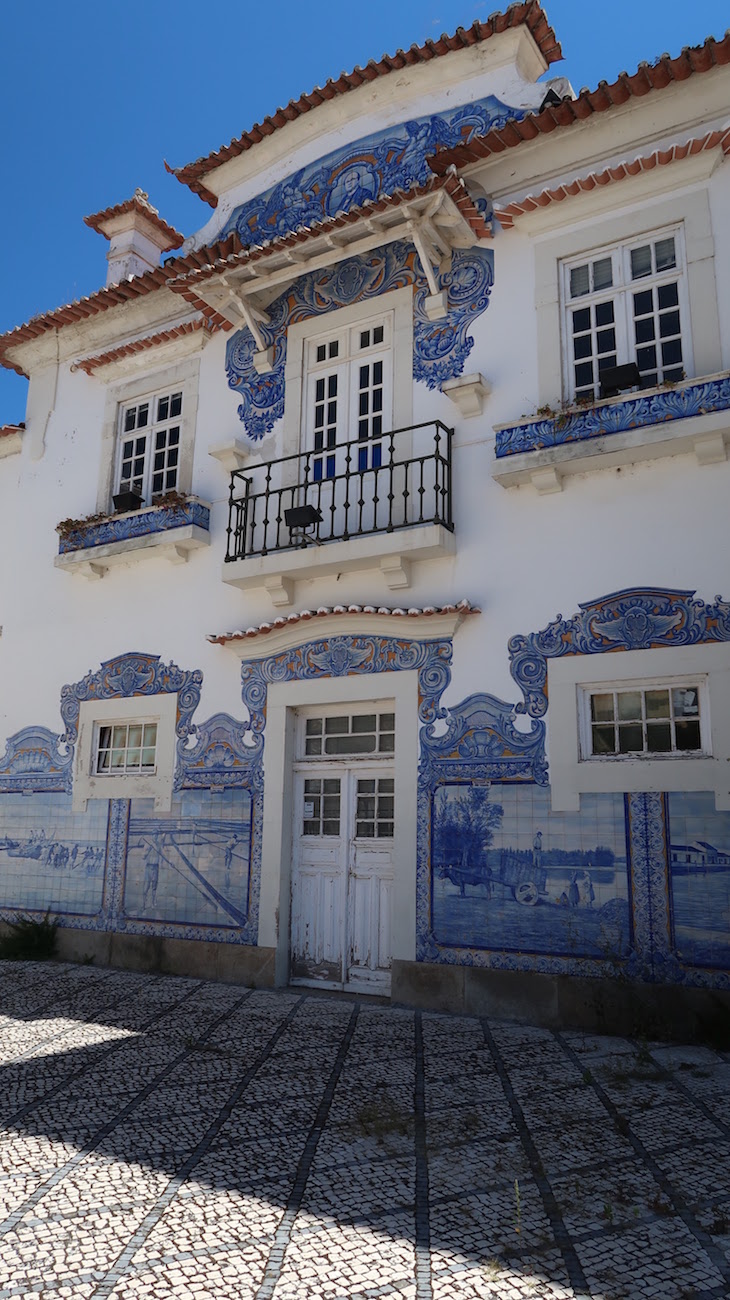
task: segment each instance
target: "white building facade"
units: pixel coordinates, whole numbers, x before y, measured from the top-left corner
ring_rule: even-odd
[[[184,241],[140,193],[85,220],[109,242],[106,288],[33,320],[0,338],[0,360],[31,377],[25,425],[2,429],[0,530],[8,563],[2,577],[0,764],[0,909],[58,916],[65,955],[262,984],[313,983],[453,1009],[500,1009],[553,1022],[618,1022],[622,995],[686,1004],[698,1016],[730,987],[730,465],[730,128],[728,36],[576,95],[563,77],[537,83],[561,52],[543,10],[531,0],[485,22],[329,83],[178,174],[210,206],[204,226]],[[682,851],[692,843],[715,846],[713,871]]]

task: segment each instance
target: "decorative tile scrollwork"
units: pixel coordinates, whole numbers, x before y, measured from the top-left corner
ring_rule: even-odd
[[[61,713],[66,729],[62,739],[72,750],[77,739],[80,704],[85,701],[175,693],[178,697],[176,733],[179,740],[185,740],[190,733],[192,716],[199,703],[203,676],[200,670],[186,671],[173,664],[163,664],[158,655],[127,652],[101,664],[99,671],[89,673],[79,682],[63,686],[61,693]]]
[[[229,386],[240,394],[238,413],[248,437],[255,442],[261,441],[284,414],[284,383],[287,352],[287,331],[291,325],[349,304],[367,300],[410,285],[414,286],[414,378],[435,390],[447,379],[462,373],[474,342],[467,332],[476,318],[487,309],[493,282],[493,255],[491,249],[454,250],[451,268],[441,276],[448,297],[448,317],[436,322],[428,321],[423,305],[429,290],[414,248],[402,240],[361,256],[348,258],[334,267],[302,275],[266,309],[270,322],[259,325],[265,346],[272,349],[273,370],[258,375],[253,363],[255,344],[249,329],[238,330],[230,339],[226,348],[226,370]]]
[[[508,643],[511,672],[525,699],[516,706],[517,711],[535,718],[543,717],[547,709],[547,662],[550,658],[667,646],[685,646],[730,640],[730,604],[718,596],[712,605],[695,598],[695,591],[654,588],[633,588],[616,592],[579,607],[579,613],[566,620],[560,615],[544,629],[533,634],[513,636]]]
[[[29,726],[9,738],[4,755],[0,759],[0,792],[71,792],[73,752],[62,737],[42,726]]]

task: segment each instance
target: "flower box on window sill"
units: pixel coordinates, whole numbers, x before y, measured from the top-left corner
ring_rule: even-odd
[[[588,407],[572,407],[562,412],[541,414],[522,420],[519,424],[495,426],[496,441],[493,477],[506,488],[530,481],[541,492],[560,491],[564,477],[600,468],[609,468],[693,451],[702,466],[726,459],[730,436],[730,371],[704,378],[687,380],[672,386],[654,388],[599,401]]]
[[[76,521],[69,521],[59,528],[59,552],[55,560],[56,567],[94,579],[103,577],[110,567],[148,556],[162,556],[174,563],[185,563],[190,552],[210,544],[210,505],[196,497],[175,494],[174,498],[131,511]]]

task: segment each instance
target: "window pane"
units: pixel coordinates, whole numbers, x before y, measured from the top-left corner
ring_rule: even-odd
[[[647,718],[669,718],[670,714],[669,707],[669,692],[666,690],[650,690],[645,693],[646,714]]]
[[[142,767],[154,767],[155,763],[155,752],[154,748],[145,748],[142,752]]]
[[[326,359],[326,345],[322,344],[317,346],[316,355],[316,359],[318,363]]]
[[[312,737],[305,740],[305,755],[310,756],[321,755],[322,751],[322,741],[320,737]]]
[[[612,300],[596,304],[594,309],[595,313],[595,322],[597,327],[613,324],[615,319],[614,312],[614,304]]]
[[[661,353],[662,351],[662,361],[663,367],[678,365],[682,360],[681,340],[677,339],[662,344]]]
[[[352,719],[352,733],[373,732],[376,730],[376,715],[355,715]]]
[[[394,733],[381,733],[379,740],[379,751],[382,753],[394,753]]]
[[[322,784],[324,794],[339,794],[340,788],[340,783],[339,779],[324,779]]]
[[[691,721],[677,721],[675,725],[676,735],[676,750],[687,751],[699,750],[701,748],[700,737],[700,724],[698,719]]]
[[[614,717],[614,702],[612,693],[596,694],[591,696],[591,716],[593,720],[598,722],[613,721]]]
[[[381,714],[379,718],[379,724],[381,731],[394,731],[395,727],[395,716],[392,712],[385,714]]]
[[[637,344],[645,343],[653,341],[655,337],[655,325],[653,317],[646,317],[635,322],[635,337]]]
[[[662,309],[678,305],[678,287],[676,281],[670,284],[659,286],[657,291],[659,308]]]
[[[641,691],[627,691],[625,692],[619,692],[617,697],[618,703],[618,716],[620,720],[640,720],[642,716],[641,699]]]
[[[147,403],[144,403],[137,408],[137,427],[139,428],[146,427],[148,423],[149,407]]]
[[[590,329],[591,323],[590,308],[585,308],[572,312],[573,333],[580,333]]]
[[[680,333],[680,317],[678,311],[672,310],[660,314],[659,321],[661,338],[668,338]]]
[[[570,272],[570,295],[574,298],[587,294],[590,290],[589,277],[589,266],[586,264],[583,266],[572,268]]]
[[[168,418],[169,408],[169,396],[158,398],[158,406],[157,417],[158,421],[165,420]]]
[[[581,363],[575,367],[575,379],[577,388],[589,387],[593,387],[593,367],[592,363]]]
[[[372,734],[359,735],[330,736],[325,738],[325,753],[329,755],[358,754],[375,752],[376,744],[376,736]]]
[[[632,249],[630,257],[631,263],[631,273],[632,279],[637,279],[652,273],[652,254],[651,245],[646,245],[639,248]]]
[[[641,724],[628,723],[619,726],[619,753],[641,752],[643,749],[643,733]]]
[[[593,753],[597,755],[602,754],[612,754],[616,752],[615,745],[614,726],[606,726],[594,725],[592,729],[593,749]]]
[[[129,738],[128,742],[130,746],[140,746],[142,742],[142,733],[143,729],[141,724],[131,724],[129,728]]]
[[[634,315],[639,316],[648,314],[653,311],[653,294],[651,290],[647,290],[633,295],[634,309]]]
[[[379,782],[379,791],[383,794],[394,794],[394,779],[390,778],[381,778]]]
[[[599,291],[612,286],[613,282],[612,273],[612,259],[609,257],[597,261],[593,263],[593,287],[594,291]]]
[[[671,752],[671,726],[669,722],[655,722],[647,724],[647,748],[649,752]]]
[[[329,735],[338,734],[346,734],[349,729],[349,717],[330,717],[325,720],[325,733]]]
[[[602,354],[610,352],[614,352],[616,347],[616,339],[615,330],[611,329],[602,330],[597,333],[597,353]]]
[[[322,733],[322,718],[311,718],[306,720],[306,736],[321,735]]]
[[[124,432],[130,432],[134,430],[136,421],[136,408],[132,407],[127,409],[124,414]]]
[[[574,356],[576,360],[591,356],[592,350],[592,340],[590,334],[584,334],[574,338],[573,342]]]
[[[664,239],[657,241],[655,245],[656,269],[659,272],[674,267],[676,263],[675,241],[673,237],[669,237]]]
[[[675,718],[696,718],[699,713],[699,701],[697,688],[689,687],[681,687],[672,690],[672,704]]]
[[[127,767],[139,768],[140,764],[141,751],[138,747],[128,749],[127,754]],[[145,751],[146,754],[149,751]]]

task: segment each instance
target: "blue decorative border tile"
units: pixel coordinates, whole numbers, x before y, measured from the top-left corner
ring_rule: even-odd
[[[58,554],[65,554],[112,543],[126,541],[191,525],[195,525],[208,532],[210,525],[210,508],[198,501],[189,501],[183,504],[167,507],[152,507],[119,516],[114,516],[95,524],[81,526],[59,541]]]
[[[248,328],[237,331],[227,342],[225,363],[228,383],[241,397],[238,413],[248,437],[255,442],[262,440],[283,416],[288,329],[292,325],[343,306],[381,296],[412,284],[414,288],[414,378],[435,390],[446,380],[462,373],[474,342],[467,332],[475,319],[487,309],[492,288],[494,263],[492,250],[479,248],[453,251],[451,269],[440,276],[448,299],[448,316],[439,322],[428,321],[423,305],[429,291],[415,248],[404,241],[397,241],[364,255],[348,258],[335,266],[301,276],[267,307],[269,322],[259,325],[265,346],[273,351],[273,370],[259,375],[252,364],[256,345]]]
[[[532,420],[496,431],[496,455],[498,459],[525,452],[543,450],[569,443],[591,439],[642,427],[684,419],[712,412],[730,409],[730,377],[722,377],[655,392],[649,395],[629,396],[619,401],[612,400],[592,407],[538,420]]]

